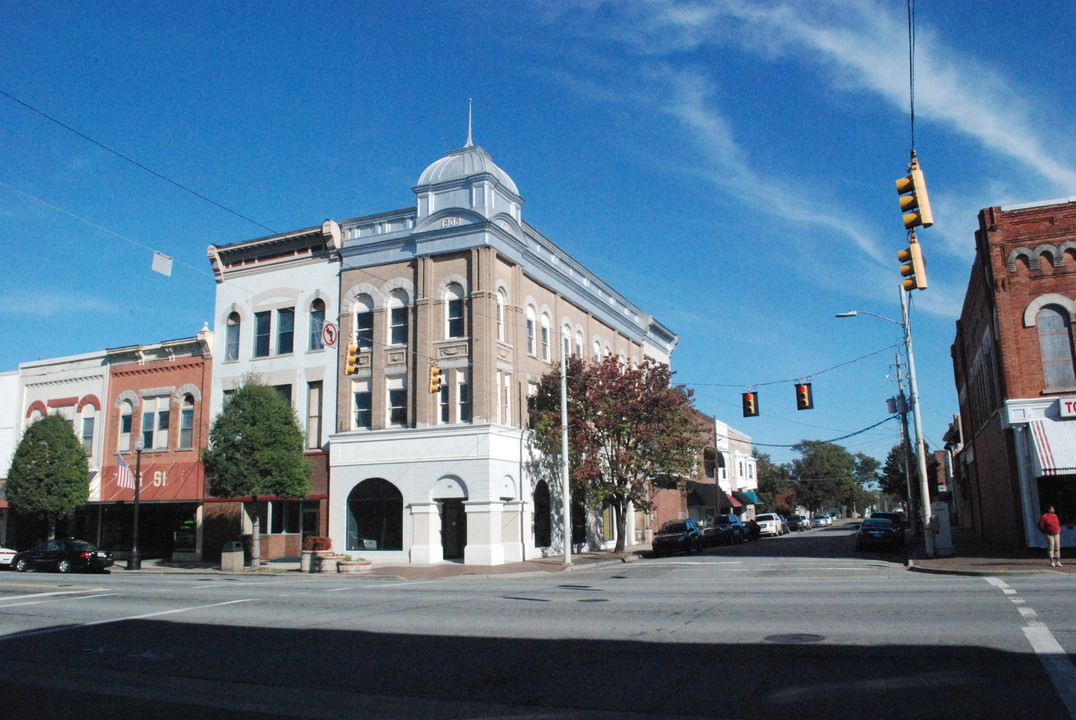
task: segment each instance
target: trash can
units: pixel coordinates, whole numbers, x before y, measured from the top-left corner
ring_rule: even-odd
[[[221,556],[221,571],[242,571],[244,568],[244,552],[242,542],[236,541],[230,541],[223,544]]]

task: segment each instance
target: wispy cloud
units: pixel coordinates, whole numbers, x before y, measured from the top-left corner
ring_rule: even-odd
[[[71,317],[81,313],[97,314],[114,314],[120,311],[120,307],[110,300],[74,293],[31,291],[10,291],[0,296],[0,315],[10,317],[19,317],[39,319],[58,317]]]

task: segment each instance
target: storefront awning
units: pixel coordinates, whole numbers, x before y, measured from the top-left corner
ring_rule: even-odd
[[[1057,421],[1033,420],[1029,423],[1034,441],[1034,460],[1036,476],[1047,476],[1076,474],[1076,421]]]
[[[712,507],[720,509],[728,509],[742,507],[742,503],[737,500],[727,493],[719,490],[715,484],[707,483],[688,482],[687,506],[692,507]]]

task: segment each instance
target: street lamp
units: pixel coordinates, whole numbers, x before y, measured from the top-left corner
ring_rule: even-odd
[[[916,373],[908,313],[907,293],[901,288],[899,292],[902,312],[902,322],[867,311],[852,311],[836,314],[837,318],[854,317],[860,314],[869,315],[901,326],[903,330],[905,347],[908,363],[910,391],[910,399],[915,427],[915,447],[917,459],[921,510],[924,532],[924,551],[927,558],[935,555],[933,532],[932,513],[927,476],[925,452]]]
[[[134,515],[133,526],[132,547],[126,566],[127,570],[137,570],[141,569],[141,558],[138,544],[139,528],[139,516],[140,496],[141,474],[140,469],[141,459],[141,455],[144,449],[144,440],[140,435],[136,441],[136,463],[134,497]]]

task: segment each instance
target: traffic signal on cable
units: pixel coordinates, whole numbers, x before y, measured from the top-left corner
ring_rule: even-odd
[[[928,285],[927,276],[925,270],[925,263],[922,253],[921,247],[915,234],[913,232],[909,239],[909,247],[898,252],[897,256],[901,263],[901,275],[905,278],[902,283],[904,290],[909,291],[915,289],[926,289]]]
[[[442,373],[441,369],[431,362],[429,373],[429,393],[437,393],[440,391],[442,383]]]
[[[930,227],[933,223],[933,219],[926,188],[924,176],[913,153],[912,161],[908,166],[909,175],[896,181],[897,190],[900,197],[900,207],[904,211],[903,218],[905,228],[909,230],[917,226]]]
[[[751,391],[742,393],[742,399],[743,417],[754,417],[759,415],[758,402],[758,393],[754,391]]]
[[[358,347],[350,342],[346,349],[344,372],[348,375],[354,375],[357,371]]]
[[[796,396],[797,410],[806,410],[813,409],[813,395],[811,383],[805,383],[801,382],[796,384]]]

